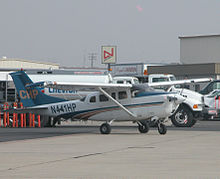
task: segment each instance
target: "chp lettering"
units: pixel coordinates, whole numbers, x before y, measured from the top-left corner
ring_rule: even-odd
[[[33,89],[31,90],[20,90],[19,95],[21,99],[36,99],[36,97],[38,94],[38,90],[37,89]]]

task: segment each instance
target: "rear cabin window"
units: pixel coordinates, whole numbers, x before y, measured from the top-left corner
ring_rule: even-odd
[[[99,101],[102,102],[108,101],[108,98],[104,95],[99,95]]]
[[[126,91],[120,91],[118,94],[118,98],[120,99],[124,99],[127,98],[127,94]]]
[[[96,96],[92,96],[90,99],[90,103],[95,103],[96,101]]]
[[[112,93],[111,96],[112,98],[116,99],[116,93]]]

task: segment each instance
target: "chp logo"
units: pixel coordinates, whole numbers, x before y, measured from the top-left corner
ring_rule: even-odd
[[[105,64],[112,64],[116,63],[116,46],[102,46],[102,63]]]
[[[21,99],[36,99],[36,98],[38,94],[38,90],[37,89],[34,89],[30,90],[21,90],[19,91],[19,95]]]

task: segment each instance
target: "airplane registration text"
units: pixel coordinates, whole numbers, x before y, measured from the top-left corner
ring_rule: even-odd
[[[50,107],[52,113],[55,114],[66,113],[70,112],[74,112],[76,107],[76,104],[74,103],[68,103],[70,104],[66,104],[54,105]]]

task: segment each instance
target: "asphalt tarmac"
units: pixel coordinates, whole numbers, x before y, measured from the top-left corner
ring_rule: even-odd
[[[70,123],[53,128],[0,128],[0,178],[220,178],[220,121],[198,121],[194,127],[190,128],[177,128],[169,125],[167,135],[159,135],[156,128],[151,128],[148,134],[140,134],[135,124],[125,123],[114,123],[111,134],[107,135],[101,135],[99,131],[99,123]]]

